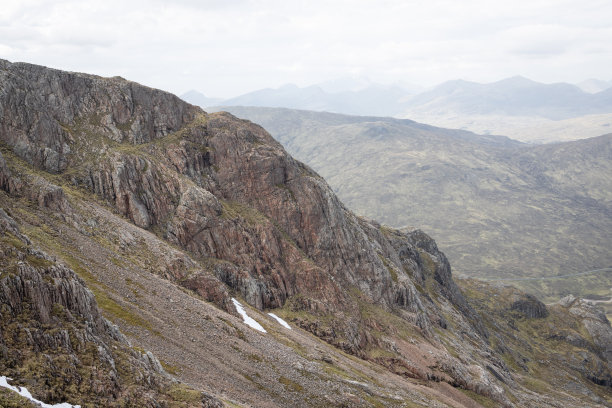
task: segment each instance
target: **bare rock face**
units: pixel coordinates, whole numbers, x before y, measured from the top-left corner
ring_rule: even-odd
[[[11,64],[7,61],[0,61],[0,130],[2,141],[10,145],[17,154],[38,167],[53,172],[63,171],[68,167],[72,135],[66,126],[75,125],[118,142],[144,143],[168,134],[192,120],[197,108],[182,102],[174,95],[140,86],[120,78],[105,79],[91,75],[64,72],[24,63]],[[86,116],[87,122],[79,121]]]

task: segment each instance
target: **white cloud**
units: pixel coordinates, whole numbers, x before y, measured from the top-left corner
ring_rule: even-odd
[[[518,74],[538,80],[579,81],[588,77],[609,79],[612,62],[612,2],[597,0],[536,0],[512,2],[429,0],[397,1],[393,0],[374,2],[366,0],[340,1],[220,0],[136,1],[110,0],[103,2],[68,0],[51,1],[27,0],[16,2],[0,0],[0,58],[22,60],[66,69],[86,71],[103,75],[118,75],[178,93],[194,88],[210,95],[229,96],[255,89],[292,82],[304,85],[350,74],[367,76],[380,82],[406,81],[428,85],[458,77],[475,80],[488,81]]]

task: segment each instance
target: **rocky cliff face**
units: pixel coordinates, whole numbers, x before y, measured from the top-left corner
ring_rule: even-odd
[[[419,230],[400,232],[359,217],[347,210],[320,176],[292,157],[260,127],[225,113],[208,114],[171,95],[117,78],[101,78],[3,61],[0,65],[0,148],[0,187],[14,199],[27,200],[83,234],[102,234],[101,242],[116,241],[125,253],[139,238],[106,234],[73,203],[101,201],[137,226],[150,231],[176,247],[169,258],[146,263],[159,275],[181,284],[221,308],[235,313],[229,295],[238,295],[256,309],[274,309],[286,319],[347,352],[375,362],[404,377],[450,385],[475,392],[506,406],[514,406],[516,379],[502,355],[493,349],[490,330],[452,279],[450,265],[433,240]],[[518,301],[512,308],[530,318],[545,317],[546,311],[530,299]]]
[[[17,155],[35,167],[65,174],[73,183],[83,186],[113,203],[117,210],[143,228],[158,228],[166,238],[195,254],[224,262],[215,268],[215,275],[259,309],[282,307],[288,298],[299,293],[304,297],[303,306],[324,313],[341,310],[350,304],[347,288],[354,287],[369,299],[388,309],[398,308],[414,314],[421,313],[422,326],[441,321],[435,309],[421,300],[412,278],[422,286],[429,273],[445,298],[469,316],[471,311],[450,277],[450,267],[431,239],[419,231],[411,234],[385,233],[379,225],[360,219],[346,209],[323,180],[304,165],[295,161],[260,127],[225,114],[209,115],[167,94],[141,87],[119,78],[105,79],[50,70],[30,65],[5,63],[3,74],[3,141]],[[355,339],[347,348],[357,348],[359,342]],[[180,129],[173,136],[163,139],[168,133]],[[52,164],[42,157],[54,158]]]
[[[163,136],[180,128],[193,119],[196,109],[170,94],[138,85],[120,78],[106,79],[90,75],[62,72],[28,64],[12,64],[3,60],[0,64],[0,81],[2,85],[0,111],[3,140],[9,143],[19,155],[38,167],[53,172],[62,172],[67,168],[71,151],[70,143],[75,143],[63,125],[79,123],[79,119],[85,117],[94,122],[104,135],[115,141],[129,141],[133,143],[144,143]],[[101,111],[101,107],[109,107],[108,111]]]

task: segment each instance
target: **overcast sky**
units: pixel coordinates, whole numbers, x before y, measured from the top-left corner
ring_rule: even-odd
[[[612,79],[612,0],[526,0],[505,1],[485,0],[367,1],[305,0],[179,0],[171,2],[156,0],[18,0],[0,0],[0,58],[35,63],[62,69],[112,76],[117,75],[179,94],[194,88],[210,96],[230,97],[257,89],[291,83],[303,86],[345,76],[365,77],[380,83],[405,82],[429,86],[450,79],[461,79],[490,82],[517,74],[542,82],[578,82],[588,78]]]

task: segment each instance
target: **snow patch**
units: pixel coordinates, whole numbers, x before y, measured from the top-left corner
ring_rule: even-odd
[[[291,330],[291,328],[287,322],[273,313],[268,313],[268,315],[275,319],[277,322],[286,328]]]
[[[266,333],[266,330],[256,321],[247,315],[247,314],[242,304],[234,298],[232,298],[232,301],[238,312],[242,317],[245,324],[246,324],[252,328],[261,332]]]
[[[80,405],[74,405],[67,403],[63,403],[51,405],[40,401],[34,398],[29,391],[25,387],[13,386],[8,383],[9,378],[5,376],[0,376],[0,386],[8,389],[17,393],[21,396],[28,399],[44,408],[81,408]]]

